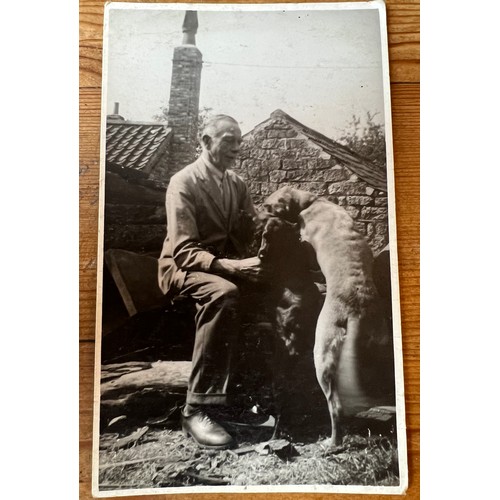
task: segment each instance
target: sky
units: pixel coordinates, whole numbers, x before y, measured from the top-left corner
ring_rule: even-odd
[[[232,11],[198,11],[199,28],[196,37],[196,44],[204,57],[201,79],[200,108],[211,108],[214,113],[228,114],[237,119],[244,134],[268,118],[274,110],[281,109],[305,125],[335,139],[348,127],[353,114],[364,118],[368,112],[376,115],[376,122],[384,123],[383,74],[379,14],[376,9],[328,10]],[[107,113],[113,113],[113,102],[120,102],[120,114],[127,120],[150,121],[168,104],[173,49],[182,43],[182,27],[185,11],[155,8],[111,9],[109,15],[107,74]]]

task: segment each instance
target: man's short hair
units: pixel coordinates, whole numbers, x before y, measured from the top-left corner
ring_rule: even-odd
[[[223,121],[228,121],[232,122],[238,126],[239,126],[238,122],[231,116],[222,114],[218,114],[208,119],[207,123],[206,123],[201,132],[199,139],[201,144],[203,136],[207,135],[212,138],[216,132],[218,124]]]

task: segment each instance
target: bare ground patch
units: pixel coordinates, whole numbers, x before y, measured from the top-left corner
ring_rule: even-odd
[[[202,450],[192,440],[185,437],[180,430],[164,429],[149,429],[127,448],[117,449],[118,440],[124,438],[118,434],[104,433],[101,437],[101,449],[99,455],[99,482],[101,490],[140,489],[203,485],[359,485],[394,486],[399,484],[396,439],[392,434],[371,436],[350,433],[345,436],[341,446],[330,447],[321,439],[315,442],[292,442],[285,450],[274,452],[262,445],[269,437],[265,432],[239,433],[239,449],[219,451]],[[244,453],[237,451],[250,447],[255,449]]]

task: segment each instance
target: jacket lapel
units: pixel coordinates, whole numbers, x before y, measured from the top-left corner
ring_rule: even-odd
[[[207,168],[202,158],[199,158],[196,163],[197,168],[196,171],[196,177],[199,182],[200,189],[207,195],[206,198],[212,205],[220,220],[222,227],[226,228],[226,220],[222,203],[222,199],[219,188],[212,176],[208,174]]]

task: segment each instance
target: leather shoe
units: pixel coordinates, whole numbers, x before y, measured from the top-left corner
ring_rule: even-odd
[[[256,408],[250,410],[246,409],[227,407],[220,407],[218,408],[210,408],[208,411],[209,415],[217,421],[230,426],[254,427],[258,428],[272,426],[274,425],[274,418],[269,415],[262,412]]]
[[[196,441],[198,445],[204,448],[219,449],[226,449],[234,446],[234,440],[230,434],[219,424],[213,420],[199,409],[187,417],[182,411],[181,416],[182,430],[186,436],[190,436]]]

